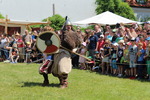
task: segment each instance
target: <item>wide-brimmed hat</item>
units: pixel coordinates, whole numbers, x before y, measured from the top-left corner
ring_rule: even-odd
[[[19,36],[20,34],[18,32],[14,35],[16,36]]]
[[[124,40],[120,40],[118,43],[118,44],[123,43],[124,43]]]

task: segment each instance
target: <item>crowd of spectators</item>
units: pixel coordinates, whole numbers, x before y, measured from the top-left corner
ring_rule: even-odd
[[[131,25],[123,25],[122,23],[118,23],[112,28],[111,26],[107,25],[104,27],[99,26],[101,25],[95,25],[93,30],[86,29],[83,38],[82,48],[79,51],[79,53],[88,57],[92,59],[92,61],[85,61],[83,65],[83,59],[80,65],[82,70],[83,69],[98,70],[101,74],[110,75],[120,77],[128,77],[132,79],[138,78],[139,79],[145,79],[149,78],[150,81],[150,54],[150,23],[147,22],[143,24],[145,25],[139,25],[135,23]],[[86,47],[86,52],[82,49]],[[80,34],[82,35],[83,34],[80,30]]]
[[[38,59],[42,56],[41,52],[37,49],[35,44],[36,42],[36,37],[37,37],[39,33],[37,31],[33,31],[33,33],[28,32],[28,30],[25,30],[25,34],[22,35],[17,32],[18,33],[16,33],[12,36],[7,36],[7,34],[4,34],[6,33],[0,35],[0,58],[1,58],[0,60],[6,62],[15,63],[20,62],[24,62],[28,63],[34,61]]]
[[[83,33],[80,28],[81,27],[77,27],[77,32],[81,37],[83,42],[82,43],[80,48],[76,51],[80,54],[85,56],[91,59],[91,61],[89,61],[82,57],[77,57],[77,58],[76,60],[80,63],[73,67],[77,67],[81,69],[89,69],[93,71],[97,71],[101,73],[102,74],[111,75],[121,77],[128,77],[132,79],[138,78],[140,79],[149,78],[150,81],[150,78],[150,44],[150,23],[144,23],[144,25],[139,25],[135,23],[131,25],[125,25],[122,23],[118,23],[114,26],[107,25],[103,27],[102,28],[99,24],[94,25],[94,29],[85,29]],[[6,62],[14,63],[21,62],[27,62],[25,63],[33,62],[43,57],[43,54],[37,49],[36,44],[36,39],[39,34],[40,33],[36,31],[30,32],[29,33],[27,29],[23,35],[16,33],[12,36],[7,36],[7,34],[1,34],[0,37],[0,60]],[[61,32],[57,31],[56,33],[61,36]]]

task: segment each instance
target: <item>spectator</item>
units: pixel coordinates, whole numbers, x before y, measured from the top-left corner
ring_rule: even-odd
[[[143,48],[143,43],[139,43],[138,46],[137,59],[137,65],[138,63],[137,67],[138,79],[143,79],[144,77],[144,67],[146,66],[142,65],[146,62],[144,62],[145,50]]]
[[[29,43],[30,41],[30,46],[32,43],[32,37],[29,33],[28,30],[25,30],[25,35],[23,35],[22,39],[26,47],[28,41]]]
[[[24,60],[24,50],[23,52],[25,44],[24,43],[22,39],[22,36],[17,32],[15,35],[15,36],[17,47],[19,51],[19,60],[21,60],[19,61]]]
[[[122,64],[123,68],[123,74],[125,74],[124,77],[129,77],[130,76],[130,72],[129,61],[129,54],[128,56],[129,52],[128,47],[129,49],[129,43],[126,43],[125,46],[125,48],[123,52],[123,55],[120,62]]]
[[[1,43],[0,46],[1,51],[0,49],[2,57],[2,58],[6,60],[8,60],[9,56],[9,52],[8,51],[5,47],[9,41],[8,36],[7,38],[7,34],[2,34],[2,37],[0,43]]]
[[[27,63],[31,62],[31,58],[30,60],[31,55],[30,55],[32,51],[31,44],[30,42],[25,43],[28,45],[25,47],[25,53],[26,57],[25,62]]]
[[[104,42],[104,35],[100,35],[100,37],[98,41],[97,51],[100,51],[101,48],[103,48]]]
[[[102,53],[103,58],[102,61],[102,74],[106,74],[108,74],[109,68],[109,63],[110,49],[110,41],[109,40],[105,40],[105,43],[103,48],[104,50]],[[106,73],[105,73],[105,69],[106,69]]]
[[[140,35],[139,36],[139,42],[138,40],[137,45],[140,43],[142,43],[143,47],[142,47],[145,51],[146,47],[146,44],[144,36],[142,34]]]
[[[118,48],[117,57],[117,61],[118,65],[117,63],[118,67],[118,77],[122,77],[123,75],[123,67],[120,61],[121,61],[122,56],[123,58],[124,45],[124,40],[121,40],[117,43],[119,44]]]
[[[88,44],[89,56],[90,56],[94,59],[95,52],[97,47],[98,47],[98,38],[96,34],[95,36],[94,30],[91,30],[90,32],[91,36],[89,38]]]
[[[118,69],[116,62],[117,64],[117,58],[118,60],[117,56],[118,50],[118,43],[114,43],[112,46],[111,51],[111,59],[112,73],[113,75],[117,75],[117,71]]]
[[[137,73],[136,74],[136,69],[137,55],[137,48],[134,36],[131,40],[131,45],[129,47],[129,58],[130,62],[129,63],[131,70],[131,77],[129,78],[134,79]]]
[[[95,35],[97,35],[98,38],[100,38],[100,35],[103,35],[103,31],[100,25],[96,24],[94,27]]]
[[[19,52],[17,48],[18,47],[12,47],[12,49],[10,51],[10,59],[11,63],[17,63],[19,58]]]

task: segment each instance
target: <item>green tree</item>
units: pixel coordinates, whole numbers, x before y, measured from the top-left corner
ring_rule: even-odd
[[[121,0],[96,0],[96,2],[95,2],[97,6],[95,11],[96,11],[97,14],[99,14],[106,11],[110,11],[111,12],[127,18],[129,19],[136,20],[136,17],[134,15],[133,9],[126,3]]]
[[[0,15],[0,19],[4,19],[5,18],[1,13]]]
[[[64,18],[58,14],[55,15],[51,16],[53,17],[49,17],[43,20],[43,21],[47,21],[47,20],[51,22],[50,25],[50,26],[56,30],[60,30],[62,27],[65,21],[65,18]]]

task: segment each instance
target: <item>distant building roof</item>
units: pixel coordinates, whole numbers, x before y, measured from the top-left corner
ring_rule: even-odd
[[[124,2],[126,2],[132,7],[137,7],[146,8],[150,8],[150,0],[144,1],[146,0],[124,0]]]

